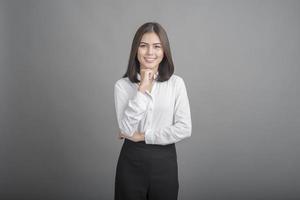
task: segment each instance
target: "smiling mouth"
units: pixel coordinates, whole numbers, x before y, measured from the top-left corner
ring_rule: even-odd
[[[151,62],[150,63],[155,61],[157,59],[155,58],[145,58],[143,59],[147,62]]]

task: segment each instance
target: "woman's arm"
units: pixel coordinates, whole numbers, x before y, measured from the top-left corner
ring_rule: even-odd
[[[147,95],[148,94],[137,91],[135,95],[130,99],[128,93],[122,86],[120,82],[115,83],[114,91],[115,107],[119,128],[122,134],[130,137],[133,136],[137,129],[140,120],[144,118],[150,99]]]
[[[136,142],[143,141],[145,140],[145,136],[144,133],[137,132],[133,132],[135,133],[131,136],[129,136],[122,134],[120,131],[119,135],[119,139],[123,139],[126,138],[132,141]]]
[[[175,143],[183,139],[191,136],[192,128],[190,109],[189,102],[186,89],[185,84],[182,78],[179,78],[178,82],[176,85],[176,95],[174,111],[174,124],[169,126],[164,127],[159,129],[147,129],[145,132],[145,142],[148,144],[159,144],[164,145],[168,144]]]

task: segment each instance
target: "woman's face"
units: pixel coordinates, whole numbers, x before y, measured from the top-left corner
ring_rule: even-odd
[[[156,71],[158,68],[159,64],[162,60],[164,56],[164,53],[161,42],[157,34],[153,32],[149,32],[151,33],[145,33],[142,38],[139,46],[137,55],[140,66],[143,69],[151,69]]]

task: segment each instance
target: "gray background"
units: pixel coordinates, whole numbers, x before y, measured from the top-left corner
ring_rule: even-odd
[[[190,100],[193,128],[192,137],[177,144],[180,184],[179,199],[184,200],[241,200],[300,199],[299,155],[300,151],[300,37],[300,1],[184,1],[159,0],[143,1],[20,1],[0,1],[0,115],[0,199],[45,200],[113,199],[115,167],[122,142],[116,138],[117,129],[113,99],[113,85],[123,74],[126,68],[133,34],[143,22],[156,21],[162,24],[168,32],[175,64],[175,73],[185,79]]]

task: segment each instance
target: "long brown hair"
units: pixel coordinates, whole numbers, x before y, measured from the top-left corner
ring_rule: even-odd
[[[140,66],[139,62],[137,58],[137,52],[142,38],[145,33],[153,32],[156,33],[161,41],[162,47],[164,52],[164,56],[158,67],[159,77],[158,75],[157,81],[161,82],[166,81],[171,77],[174,72],[174,66],[171,54],[170,46],[168,38],[166,32],[162,26],[158,23],[154,22],[148,22],[139,27],[135,35],[132,43],[130,55],[127,70],[125,74],[124,73],[123,78],[128,77],[131,82],[138,83],[139,81],[136,74],[140,72]]]

